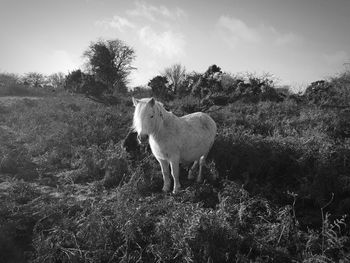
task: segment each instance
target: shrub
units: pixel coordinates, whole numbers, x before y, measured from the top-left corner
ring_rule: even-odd
[[[188,96],[177,102],[179,106],[180,111],[184,112],[185,113],[191,113],[199,111],[203,110],[202,109],[201,101],[197,98],[192,96]]]
[[[232,76],[226,73],[222,73],[221,69],[215,65],[213,65],[203,74],[199,78],[192,86],[191,94],[196,97],[202,98],[204,104],[223,105],[239,100],[247,102],[272,101],[279,102],[284,100],[286,96],[276,90],[273,78],[270,75],[266,74],[262,76],[258,76],[254,74],[248,74],[245,76]]]
[[[193,84],[191,92],[192,95],[200,98],[204,98],[206,96],[210,96],[212,93],[217,92],[221,92],[222,90],[221,82],[221,77],[222,73],[220,68],[215,65],[211,65],[207,70],[197,81]]]
[[[80,86],[82,85],[83,79],[83,72],[79,69],[71,72],[66,76],[64,88],[70,91],[79,93],[80,91]]]
[[[168,81],[166,77],[162,76],[157,76],[155,77],[149,81],[148,86],[151,87],[153,96],[164,100],[168,100],[172,98],[173,95],[171,90],[168,85]]]
[[[201,74],[193,71],[192,73],[186,74],[185,78],[181,84],[178,89],[178,98],[182,98],[191,94],[192,86],[198,81],[201,76]]]
[[[350,103],[350,94],[349,90],[350,84],[350,72],[344,72],[339,75],[328,80],[321,80],[313,82],[305,89],[304,95],[309,102],[319,105],[324,105],[336,108],[338,107],[342,108],[343,107],[349,107]]]
[[[98,97],[102,95],[106,90],[107,92],[107,85],[106,85],[99,81],[95,79],[96,78],[92,75],[86,74],[84,73],[79,69],[70,73],[66,76],[65,85],[64,84],[65,89],[76,93],[80,93],[94,96]]]

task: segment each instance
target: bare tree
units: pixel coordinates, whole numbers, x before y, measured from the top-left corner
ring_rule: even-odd
[[[182,84],[186,77],[186,70],[184,66],[183,66],[179,63],[175,64],[174,64],[169,67],[165,69],[163,74],[167,79],[170,86],[171,87],[174,94],[177,94],[180,86]]]
[[[22,79],[23,82],[31,87],[42,87],[45,83],[45,78],[43,74],[36,72],[29,72],[24,75]]]

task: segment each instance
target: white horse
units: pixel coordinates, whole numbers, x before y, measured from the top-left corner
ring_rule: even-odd
[[[179,163],[189,163],[194,162],[193,166],[189,174],[189,179],[193,179],[192,170],[199,165],[199,173],[197,179],[198,183],[202,181],[202,168],[205,163],[205,159],[214,142],[217,130],[216,124],[210,116],[204,113],[200,112],[193,113],[182,117],[177,117],[171,112],[166,111],[161,103],[152,98],[147,98],[139,99],[132,98],[135,109],[133,119],[133,129],[137,132],[139,141],[143,142],[148,139],[153,154],[160,164],[164,182],[163,191],[170,191],[171,184],[169,164],[171,168],[171,172],[174,182],[173,193],[177,193],[181,187],[179,180]]]

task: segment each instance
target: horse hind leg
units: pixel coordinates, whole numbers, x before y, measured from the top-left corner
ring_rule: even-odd
[[[203,166],[205,166],[205,160],[206,156],[204,155],[205,156],[201,156],[199,160],[199,173],[197,178],[197,182],[199,183],[203,181]]]
[[[195,174],[197,169],[198,169],[199,160],[196,160],[193,164],[188,173],[188,178],[189,180],[193,180],[194,178],[194,174]]]

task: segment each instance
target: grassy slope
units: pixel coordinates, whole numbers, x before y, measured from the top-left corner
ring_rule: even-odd
[[[283,262],[299,261],[320,262],[349,258],[346,220],[341,217],[349,207],[350,142],[339,135],[343,129],[343,119],[339,119],[339,113],[310,106],[302,106],[293,102],[248,104],[236,103],[210,113],[219,125],[219,132],[206,173],[207,181],[199,186],[186,180],[186,166],[182,171],[182,180],[185,190],[177,196],[165,195],[160,192],[162,183],[160,169],[152,156],[144,154],[137,161],[129,159],[120,147],[120,143],[131,120],[132,106],[122,99],[118,106],[106,107],[81,97],[59,94],[40,100],[25,99],[14,104],[0,107],[0,200],[0,262],[23,262],[29,258],[35,262],[144,262],[230,262],[234,261]],[[339,220],[333,223],[333,219],[325,212],[322,220],[320,208],[330,200],[334,192],[333,202],[326,208]],[[184,113],[179,102],[171,106],[176,112]],[[307,230],[305,226],[315,226],[314,230]]]

